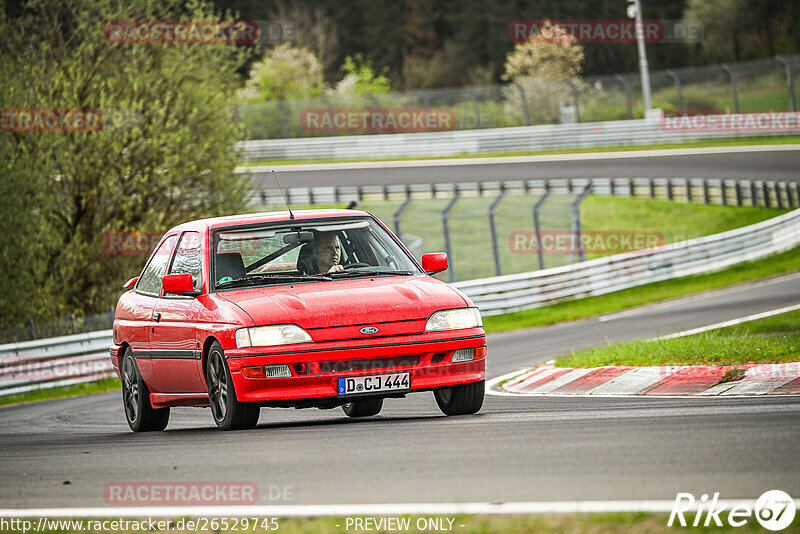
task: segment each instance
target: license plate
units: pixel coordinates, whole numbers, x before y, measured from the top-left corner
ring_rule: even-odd
[[[407,372],[391,374],[338,378],[338,396],[365,394],[380,392],[410,390],[410,373]]]

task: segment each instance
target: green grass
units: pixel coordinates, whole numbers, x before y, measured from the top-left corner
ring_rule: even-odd
[[[67,386],[35,390],[27,393],[0,397],[0,406],[47,400],[119,390],[121,388],[120,381],[117,377],[112,377],[106,379],[90,383]]]
[[[654,302],[687,295],[779,274],[800,270],[800,246],[789,251],[752,262],[743,263],[716,273],[697,275],[655,283],[600,296],[566,302],[531,310],[484,318],[484,327],[487,332],[507,331],[568,321],[617,311]]]
[[[417,516],[391,516],[395,518],[406,518],[410,519],[408,530],[371,530],[375,532],[402,532],[411,534],[441,532],[436,529],[417,529],[417,520],[430,518],[454,519],[452,531],[459,534],[524,534],[541,532],[571,534],[600,534],[610,532],[617,532],[629,534],[647,534],[672,530],[667,526],[669,514],[634,513],[497,515]],[[351,525],[348,529],[345,517],[337,518],[282,518],[278,519],[278,531],[285,534],[342,534],[348,532],[364,532]],[[754,517],[748,517],[745,526],[733,528],[727,525],[728,509],[719,515],[724,527],[681,527],[676,523],[673,529],[689,529],[693,532],[751,533],[763,531]],[[82,520],[83,530],[47,530],[42,532],[82,532],[86,534],[100,534],[104,531],[94,529],[97,520]],[[265,532],[265,530],[249,528],[234,530],[217,529],[221,532],[239,532],[246,533]],[[798,519],[782,533],[797,532]],[[687,512],[684,516],[689,526],[694,519],[694,515]],[[3,531],[11,533],[23,532],[21,528]],[[141,532],[144,530],[119,530],[118,532]],[[232,528],[233,520],[229,518],[227,522]],[[37,520],[33,520],[34,528]],[[380,519],[381,515],[373,518]]]
[[[681,143],[661,143],[645,145],[624,145],[590,148],[576,148],[530,151],[502,152],[490,152],[478,154],[464,154],[445,156],[412,156],[404,157],[344,159],[330,158],[257,160],[239,162],[243,166],[258,166],[304,164],[315,163],[342,163],[349,162],[429,160],[500,157],[566,154],[581,153],[596,153],[618,151],[636,151],[666,149],[698,148],[782,144],[795,144],[800,143],[800,135],[774,137],[764,136],[729,139],[711,139],[685,142]]]
[[[646,366],[679,365],[733,365],[755,363],[784,363],[800,361],[800,311],[795,311],[730,327],[683,337],[656,341],[642,340],[611,344],[571,353],[556,360],[556,367]],[[729,380],[737,380],[736,376],[732,374]]]

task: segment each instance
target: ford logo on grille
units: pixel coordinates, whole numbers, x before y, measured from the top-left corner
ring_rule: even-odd
[[[363,334],[372,334],[377,333],[379,329],[376,327],[371,326],[369,327],[365,327],[359,330]]]

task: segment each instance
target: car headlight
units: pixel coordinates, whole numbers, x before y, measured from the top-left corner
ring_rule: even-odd
[[[436,312],[428,319],[425,330],[427,332],[451,330],[479,327],[483,326],[480,311],[476,308],[458,308],[460,309],[443,310]]]
[[[247,328],[243,328],[236,331],[235,335],[238,348],[270,346],[300,343],[309,342],[313,341],[310,335],[303,329],[297,325],[289,324],[282,325],[262,326]]]

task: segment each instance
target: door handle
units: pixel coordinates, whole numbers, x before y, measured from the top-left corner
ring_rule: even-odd
[[[153,319],[157,322],[161,321],[160,320],[161,314],[157,312],[153,314]]]

